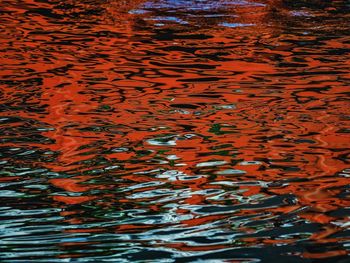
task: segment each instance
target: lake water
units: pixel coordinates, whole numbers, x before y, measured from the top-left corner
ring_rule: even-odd
[[[118,0],[2,0],[0,4],[0,196],[0,261],[4,263],[98,262],[250,262],[350,262],[350,136],[350,106],[349,101],[350,67],[350,1],[294,1],[192,0]]]

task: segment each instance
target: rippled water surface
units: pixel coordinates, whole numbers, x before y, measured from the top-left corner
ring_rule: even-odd
[[[1,0],[0,5],[0,188],[0,261],[5,263],[32,262],[272,262],[350,262],[350,169],[349,156],[350,12],[350,1],[156,0]]]

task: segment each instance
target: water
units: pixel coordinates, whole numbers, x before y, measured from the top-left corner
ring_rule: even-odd
[[[0,262],[24,262],[327,262],[350,262],[350,199],[349,128],[350,115],[348,95],[350,80],[350,5],[348,1],[261,1],[157,0],[151,1],[77,0],[3,0],[0,4],[0,55],[1,59],[0,98],[0,199]]]

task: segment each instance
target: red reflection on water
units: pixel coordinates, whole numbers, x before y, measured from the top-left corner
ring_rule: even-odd
[[[132,199],[102,192],[126,188],[134,184],[156,181],[154,177],[136,173],[159,168],[177,171],[186,175],[205,175],[187,180],[156,178],[172,189],[189,188],[192,192],[209,189],[225,189],[218,183],[227,182],[232,183],[252,181],[281,184],[274,186],[232,184],[238,189],[240,197],[269,196],[294,194],[297,203],[265,208],[265,212],[274,215],[289,214],[306,207],[305,212],[298,212],[298,218],[324,225],[321,231],[309,236],[316,242],[338,241],[329,237],[343,228],[331,224],[337,219],[326,213],[350,206],[349,199],[339,197],[349,183],[349,177],[338,175],[348,167],[349,134],[344,129],[349,123],[349,106],[344,97],[348,89],[350,59],[346,53],[325,60],[322,52],[350,47],[345,38],[321,39],[317,35],[288,33],[288,24],[292,18],[287,16],[281,23],[278,19],[289,11],[275,2],[269,4],[279,7],[238,6],[231,11],[234,16],[224,21],[217,19],[214,27],[203,19],[189,22],[190,32],[179,26],[172,34],[178,36],[167,39],[163,31],[174,26],[170,24],[158,29],[153,14],[131,14],[126,12],[142,7],[144,1],[114,2],[104,6],[100,19],[88,28],[53,23],[51,19],[34,12],[22,25],[27,6],[52,9],[52,5],[26,0],[24,5],[18,6],[6,5],[6,11],[15,13],[21,18],[9,25],[8,33],[20,25],[20,31],[10,39],[0,40],[7,50],[1,53],[1,63],[7,66],[1,72],[2,78],[15,82],[10,86],[2,83],[2,103],[8,104],[8,114],[45,123],[53,129],[40,133],[54,143],[6,142],[7,147],[37,147],[58,153],[55,161],[38,163],[51,171],[67,174],[69,178],[55,178],[48,180],[51,186],[80,196],[52,195],[56,206],[68,207],[108,197],[110,201],[101,201],[100,206],[113,206],[115,202],[138,208],[149,201],[149,196]],[[180,221],[182,225],[195,226],[228,218],[224,215],[200,215]],[[225,204],[222,200],[209,201],[206,195],[193,193],[182,200],[183,205]],[[155,228],[152,224],[121,224],[113,229],[118,233],[136,233]],[[224,249],[227,245],[193,246],[172,242],[166,246],[186,251],[203,251]],[[241,240],[252,245],[262,242],[269,245],[294,243],[297,238],[261,239],[246,237]],[[319,253],[304,252],[304,258],[322,258],[346,254],[345,249]],[[93,179],[107,175],[126,181],[118,184],[94,184]],[[171,145],[153,145],[149,140],[174,135]],[[221,22],[255,24],[251,26],[233,28],[220,26]],[[21,87],[22,82],[35,77],[42,78],[42,83]],[[151,212],[162,211],[162,203],[146,206]],[[68,222],[72,224],[82,224],[78,214],[73,214]],[[244,174],[219,174],[226,169],[242,170]],[[137,193],[156,190],[159,186],[149,186],[132,192]],[[257,211],[249,209],[236,212],[237,215],[254,215]],[[221,165],[208,168],[199,164],[220,161]],[[107,170],[106,164],[124,167],[121,171]],[[206,39],[187,37],[199,33],[210,37]],[[94,170],[104,170],[102,175],[85,175]],[[57,15],[66,14],[57,7],[52,11]],[[44,109],[40,111],[29,110],[22,105]],[[187,214],[187,209],[179,208],[176,214]],[[99,232],[100,229],[88,228],[87,233]],[[231,204],[240,204],[232,195]],[[248,227],[242,226],[242,230],[254,232]],[[90,194],[98,189],[104,194]],[[128,150],[110,150],[115,148],[127,148]],[[173,161],[166,156],[177,156]],[[257,161],[248,164],[243,161]],[[100,32],[110,32],[105,36]]]

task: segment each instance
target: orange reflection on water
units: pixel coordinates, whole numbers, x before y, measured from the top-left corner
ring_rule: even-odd
[[[62,222],[71,226],[61,232],[68,235],[89,234],[93,241],[61,241],[59,258],[83,258],[85,252],[73,253],[75,245],[89,248],[107,245],[96,234],[115,234],[125,246],[153,248],[176,251],[190,257],[202,251],[215,253],[227,249],[276,249],[281,245],[291,246],[291,253],[303,259],[332,258],[347,255],[346,241],[347,237],[349,166],[349,107],[347,94],[350,81],[349,66],[348,15],[343,13],[341,3],[296,5],[281,1],[135,1],[43,2],[26,0],[13,3],[6,1],[0,4],[5,12],[0,15],[8,25],[1,27],[1,34],[11,36],[0,39],[4,49],[0,51],[1,69],[1,137],[5,161],[18,170],[26,166],[46,169],[44,175],[20,174],[28,179],[44,178],[46,190],[42,195],[50,207],[61,209]],[[22,181],[10,171],[0,181]],[[313,246],[328,243],[335,245],[316,252]],[[27,193],[31,186],[20,188],[20,193]],[[172,233],[183,229],[178,235]]]

